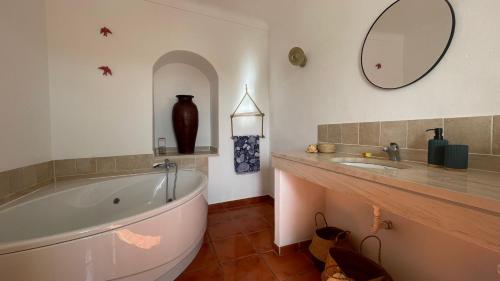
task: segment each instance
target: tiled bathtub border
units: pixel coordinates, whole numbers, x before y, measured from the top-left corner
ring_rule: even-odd
[[[2,172],[0,172],[0,204],[30,192],[46,184],[53,182],[54,178],[54,166],[53,161],[49,161],[41,163],[11,170]]]
[[[105,157],[89,158],[58,160],[55,161],[55,180],[63,180],[69,178],[86,176],[91,177],[95,176],[129,174],[144,172],[152,169],[154,163],[158,163],[164,160],[156,157],[151,154],[144,154],[142,155],[134,155]],[[177,162],[179,169],[196,169],[208,175],[208,159],[206,156],[186,155],[181,156],[176,156],[168,157],[169,161]]]
[[[444,128],[444,136],[453,144],[468,144],[470,151],[470,168],[495,171],[500,172],[500,116],[482,116],[478,117],[444,118],[412,120],[351,123],[327,124],[318,125],[318,142],[332,142],[338,144],[338,151],[357,154],[363,152],[371,152],[378,156],[385,156],[380,147],[386,146],[391,142],[397,142],[402,150],[402,159],[421,162],[427,162],[427,140],[433,137],[433,132],[426,132],[424,130],[439,127]]]
[[[58,160],[45,162],[4,172],[0,172],[0,204],[5,203],[35,190],[40,187],[55,181],[68,180],[79,178],[98,177],[104,176],[121,175],[150,172],[154,163],[163,161],[163,159],[156,158],[151,154],[144,154],[140,155],[135,155],[104,157],[72,159]],[[167,157],[172,161],[178,164],[179,169],[196,169],[208,175],[208,156],[187,155]]]

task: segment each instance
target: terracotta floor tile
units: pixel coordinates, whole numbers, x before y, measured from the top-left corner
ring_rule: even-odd
[[[277,277],[281,281],[293,277],[297,275],[315,270],[313,264],[308,260],[306,256],[301,253],[297,253],[286,256],[278,256],[271,252],[263,255],[266,262]]]
[[[315,271],[310,271],[306,273],[297,275],[289,279],[286,280],[289,281],[320,281],[321,279],[321,272],[314,270]]]
[[[265,214],[263,217],[266,221],[268,224],[273,225],[274,225],[275,219],[274,213],[270,214]]]
[[[209,266],[197,271],[184,272],[183,274],[176,279],[176,281],[224,281],[223,273],[221,269],[218,265],[214,265],[216,266]]]
[[[266,204],[258,204],[260,205],[256,205],[250,208],[251,209],[259,213],[264,216],[265,215],[275,214],[274,213],[274,207],[270,205]]]
[[[257,256],[251,256],[245,258],[234,261],[223,265],[223,271],[224,277],[226,281],[273,281],[277,280],[269,268],[261,257]]]
[[[240,208],[242,209],[238,209],[229,211],[233,217],[234,219],[251,218],[263,218],[262,214],[255,209],[251,208]]]
[[[228,222],[232,220],[232,214],[229,212],[216,212],[218,213],[214,213],[208,214],[208,225],[211,226],[219,224]]]
[[[267,229],[271,226],[262,218],[242,218],[238,220],[239,225],[244,233],[248,234],[251,233],[261,231]]]
[[[221,262],[225,262],[239,258],[251,255],[256,253],[251,244],[249,240],[244,236],[238,236],[227,239],[213,242],[214,248],[217,256]]]
[[[222,212],[226,212],[228,210],[225,207],[217,205],[209,205],[208,208],[208,212],[209,214],[214,213]]]
[[[263,253],[268,252],[273,250],[274,234],[274,232],[270,229],[266,229],[264,230],[259,232],[253,233],[247,236],[248,237],[257,253]]]
[[[235,221],[227,221],[229,222],[220,223],[212,226],[208,226],[208,229],[209,235],[212,241],[221,240],[229,238],[234,236],[243,234],[240,227],[239,222]]]
[[[217,258],[210,244],[208,243],[204,243],[206,244],[203,244],[200,250],[195,258],[185,271],[186,272],[196,271],[206,267],[209,266],[214,266],[218,264]]]
[[[203,242],[204,243],[208,243],[210,242],[210,238],[208,232],[208,228],[204,235]]]

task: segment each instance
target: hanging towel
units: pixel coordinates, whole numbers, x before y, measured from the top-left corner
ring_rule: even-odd
[[[259,136],[252,135],[248,136],[237,136],[233,137],[234,145],[234,162],[235,172],[238,174],[243,174],[259,172],[260,170],[260,159]]]

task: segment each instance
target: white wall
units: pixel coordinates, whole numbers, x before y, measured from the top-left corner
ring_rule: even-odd
[[[500,63],[500,41],[497,36],[498,18],[494,12],[500,8],[500,2],[493,0],[483,0],[480,5],[473,1],[451,1],[457,16],[456,34],[448,53],[437,67],[424,79],[409,87],[392,91],[383,91],[371,86],[363,77],[360,67],[360,50],[367,31],[380,12],[390,4],[392,0],[373,1],[355,0],[317,0],[314,4],[304,1],[291,1],[286,14],[278,19],[270,19],[271,96],[272,126],[272,150],[303,150],[307,144],[317,142],[317,125],[339,122],[386,120],[399,120],[440,117],[493,115],[500,113]],[[382,234],[384,245],[384,263],[397,280],[498,280],[496,265],[500,262],[500,255],[388,213],[386,218],[393,219],[396,229]],[[347,197],[329,194],[326,201],[327,211],[331,223],[353,231],[359,237],[366,233],[371,223],[370,206]],[[291,66],[286,59],[287,51],[294,46],[302,46],[310,59],[308,65],[302,69]]]
[[[412,86],[392,91],[384,91],[371,86],[363,77],[360,67],[360,51],[367,31],[380,12],[393,2],[392,0],[372,1],[355,0],[351,1],[334,0],[330,1],[318,0],[313,4],[294,0],[289,6],[285,16],[272,20],[270,25],[271,89],[273,149],[286,148],[302,149],[305,145],[316,141],[316,126],[321,123],[349,122],[354,121],[397,120],[443,117],[492,115],[500,113],[500,82],[498,78],[500,64],[494,62],[500,59],[500,40],[494,35],[498,25],[494,11],[500,8],[500,2],[493,0],[483,0],[480,5],[473,1],[450,1],[455,10],[457,20],[455,35],[449,51],[437,67],[425,78]],[[286,52],[294,45],[302,46],[310,59],[308,65],[302,69],[291,66],[286,60]]]
[[[53,155],[55,159],[130,154],[152,153],[153,126],[152,121],[153,64],[163,55],[173,50],[187,50],[201,55],[213,65],[219,77],[219,156],[209,158],[210,171],[209,196],[210,202],[217,202],[261,195],[267,192],[269,168],[269,143],[267,139],[261,143],[263,173],[236,177],[233,170],[233,144],[230,138],[230,114],[244,93],[244,86],[247,82],[256,100],[265,112],[269,112],[268,91],[268,30],[242,23],[238,23],[149,2],[134,0],[83,1],[75,0],[47,0],[47,17],[52,121]],[[109,65],[113,71],[113,77],[103,77],[97,69],[99,65]],[[101,37],[98,32],[101,26],[108,26],[114,33],[108,38]],[[266,120],[265,128],[270,129]]]
[[[210,105],[210,85],[206,76],[198,69],[189,65],[180,63],[174,63],[163,66],[154,73],[154,113],[155,117],[154,121],[155,145],[156,148],[158,138],[166,137],[167,141],[167,147],[177,147],[172,120],[172,111],[173,107],[177,101],[176,95],[194,95],[193,101],[196,105],[198,109],[198,117],[199,121],[198,132],[196,140],[196,146],[211,146]]]
[[[394,91],[385,91],[374,88],[364,79],[360,67],[360,53],[364,37],[375,19],[393,0],[368,1],[364,0],[326,0],[304,1],[280,0],[269,1],[221,0],[211,0],[210,3],[266,19],[270,27],[270,84],[272,123],[271,127],[272,151],[303,150],[307,144],[316,142],[318,124],[355,121],[396,120],[442,117],[490,115],[500,113],[500,63],[500,39],[496,36],[498,27],[497,11],[500,7],[500,2],[496,0],[472,1],[449,0],[455,9],[457,20],[454,40],[445,58],[427,77],[412,86]],[[398,280],[412,281],[431,280],[498,280],[496,264],[500,263],[499,255],[404,219],[389,214],[389,218],[394,220],[396,229],[383,235],[384,245],[384,263]],[[329,194],[326,199],[327,210],[331,223],[351,230],[360,237],[371,224],[370,206],[336,194]],[[287,60],[288,51],[294,46],[303,47],[310,61],[305,68],[292,67]],[[205,2],[205,0],[191,0],[195,2]]]
[[[0,5],[0,36],[2,40],[0,50],[0,153],[0,171],[21,167],[50,160],[51,156],[50,135],[50,123],[47,54],[45,27],[45,6],[43,0],[30,0],[28,1],[3,1]]]

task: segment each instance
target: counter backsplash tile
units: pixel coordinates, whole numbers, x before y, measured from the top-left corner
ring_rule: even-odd
[[[400,144],[402,159],[427,163],[427,141],[435,136],[433,132],[425,132],[425,130],[438,127],[444,128],[444,136],[453,144],[469,144],[470,152],[469,168],[500,172],[500,116],[481,116],[479,117],[447,118],[375,122],[332,124],[318,125],[318,142],[333,141],[338,144],[337,151],[360,155],[363,152],[370,152],[377,157],[386,157],[385,153],[381,151],[382,147],[388,145],[391,141]],[[333,128],[333,135],[329,130]],[[339,130],[340,136],[336,135]],[[327,133],[325,138],[325,129]]]
[[[469,145],[469,151],[472,153],[487,154],[492,154],[492,116],[487,116],[485,117],[476,117],[454,118],[447,118],[444,120],[445,134],[446,138],[452,143],[459,144],[465,144]]]
[[[341,142],[345,144],[359,144],[359,123],[349,123],[347,124],[342,124],[341,127]]]
[[[359,126],[359,144],[362,145],[367,145],[378,146],[380,143],[380,122],[367,122],[365,123],[360,123]]]
[[[408,121],[388,121],[386,122],[381,122],[380,137],[380,144],[383,145],[390,144],[392,141],[398,144],[400,148],[407,148],[407,127]]]
[[[444,124],[444,119],[439,119],[412,120],[408,121],[408,126],[407,147],[413,149],[427,149],[428,143],[428,139],[433,138],[434,131],[426,132],[427,129],[438,128],[443,128]]]
[[[341,140],[341,128],[340,124],[330,124],[332,125],[328,125],[327,132],[327,141],[333,143],[339,143]]]
[[[319,125],[318,128],[318,133],[317,138],[319,142],[327,142],[328,138],[328,125]]]

